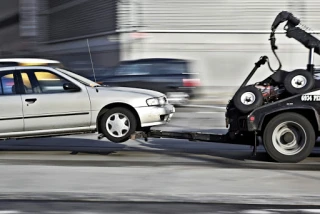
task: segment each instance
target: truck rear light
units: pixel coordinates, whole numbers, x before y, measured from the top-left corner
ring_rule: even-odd
[[[198,79],[183,79],[183,86],[186,87],[196,87],[200,86],[200,80]]]

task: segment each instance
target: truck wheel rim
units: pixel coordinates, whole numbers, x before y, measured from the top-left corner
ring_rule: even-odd
[[[255,93],[250,92],[246,92],[241,96],[240,100],[241,98],[241,103],[243,103],[245,105],[251,105],[255,102],[256,98],[257,97],[253,94]]]
[[[107,130],[110,135],[117,138],[120,138],[124,136],[129,132],[130,128],[130,122],[127,116],[123,114],[119,113],[115,113],[111,115],[110,115],[107,120],[106,125]]]
[[[274,148],[279,152],[284,155],[295,155],[302,151],[305,146],[307,141],[307,137],[306,133],[304,129],[300,124],[290,121],[291,122],[284,122],[278,125],[274,130],[272,136],[272,140]],[[288,134],[292,136],[292,140],[288,142],[286,142],[284,138],[285,134]]]
[[[292,80],[291,83],[294,88],[302,88],[307,84],[307,80],[304,76],[300,75],[295,76]]]

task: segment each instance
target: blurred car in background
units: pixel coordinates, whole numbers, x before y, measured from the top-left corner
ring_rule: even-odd
[[[46,66],[56,68],[64,68],[64,66],[61,62],[54,60],[45,59],[35,58],[3,58],[5,59],[0,59],[0,67],[22,66]]]
[[[187,60],[167,58],[149,58],[145,59],[140,59],[120,62],[112,71],[106,72],[105,75],[97,75],[96,81],[100,84],[112,86],[130,87],[146,89],[157,91],[166,94],[169,103],[176,105],[181,105],[186,104],[194,97],[196,88],[200,85],[200,81],[197,76],[197,74],[191,72],[191,62]]]

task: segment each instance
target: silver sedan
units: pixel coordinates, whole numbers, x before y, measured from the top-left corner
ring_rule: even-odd
[[[79,133],[98,132],[111,141],[116,142],[122,142],[127,141],[134,132],[138,130],[147,130],[151,127],[166,124],[171,118],[175,110],[173,106],[168,103],[166,97],[161,93],[154,91],[132,88],[110,87],[102,86],[72,72],[63,69],[47,67],[10,67],[0,69],[0,139],[61,135]]]

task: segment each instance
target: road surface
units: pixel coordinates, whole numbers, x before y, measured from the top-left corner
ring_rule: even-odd
[[[9,202],[0,201],[0,213],[60,213],[81,213],[111,213],[148,213],[151,209],[155,213],[187,213],[195,210],[199,213],[319,213],[320,199],[319,185],[320,175],[320,150],[316,147],[310,157],[298,164],[280,164],[270,161],[262,146],[258,148],[258,153],[256,157],[251,156],[252,149],[248,146],[211,143],[202,143],[183,140],[165,139],[151,139],[147,142],[140,140],[131,140],[123,144],[117,144],[109,142],[105,139],[98,141],[93,134],[60,137],[3,141],[0,145],[1,152],[0,157],[0,200],[13,200]],[[158,129],[180,131],[195,130],[224,133],[224,110],[220,107],[211,107],[206,108],[194,106],[186,108],[179,108],[171,123]],[[93,204],[88,202],[97,201]]]
[[[29,201],[13,202],[0,202],[0,214],[32,214],[36,213],[47,214],[93,214],[132,214],[130,213],[148,214],[152,213],[157,214],[166,214],[171,213],[180,214],[207,214],[211,213],[220,214],[230,214],[234,213],[247,214],[276,214],[280,213],[289,214],[310,214],[319,213],[320,211],[319,207],[301,206],[275,206],[253,205],[225,204],[192,204],[170,203],[128,203],[124,202],[120,203],[94,202],[95,203],[83,202],[50,202],[46,201],[36,202]]]

